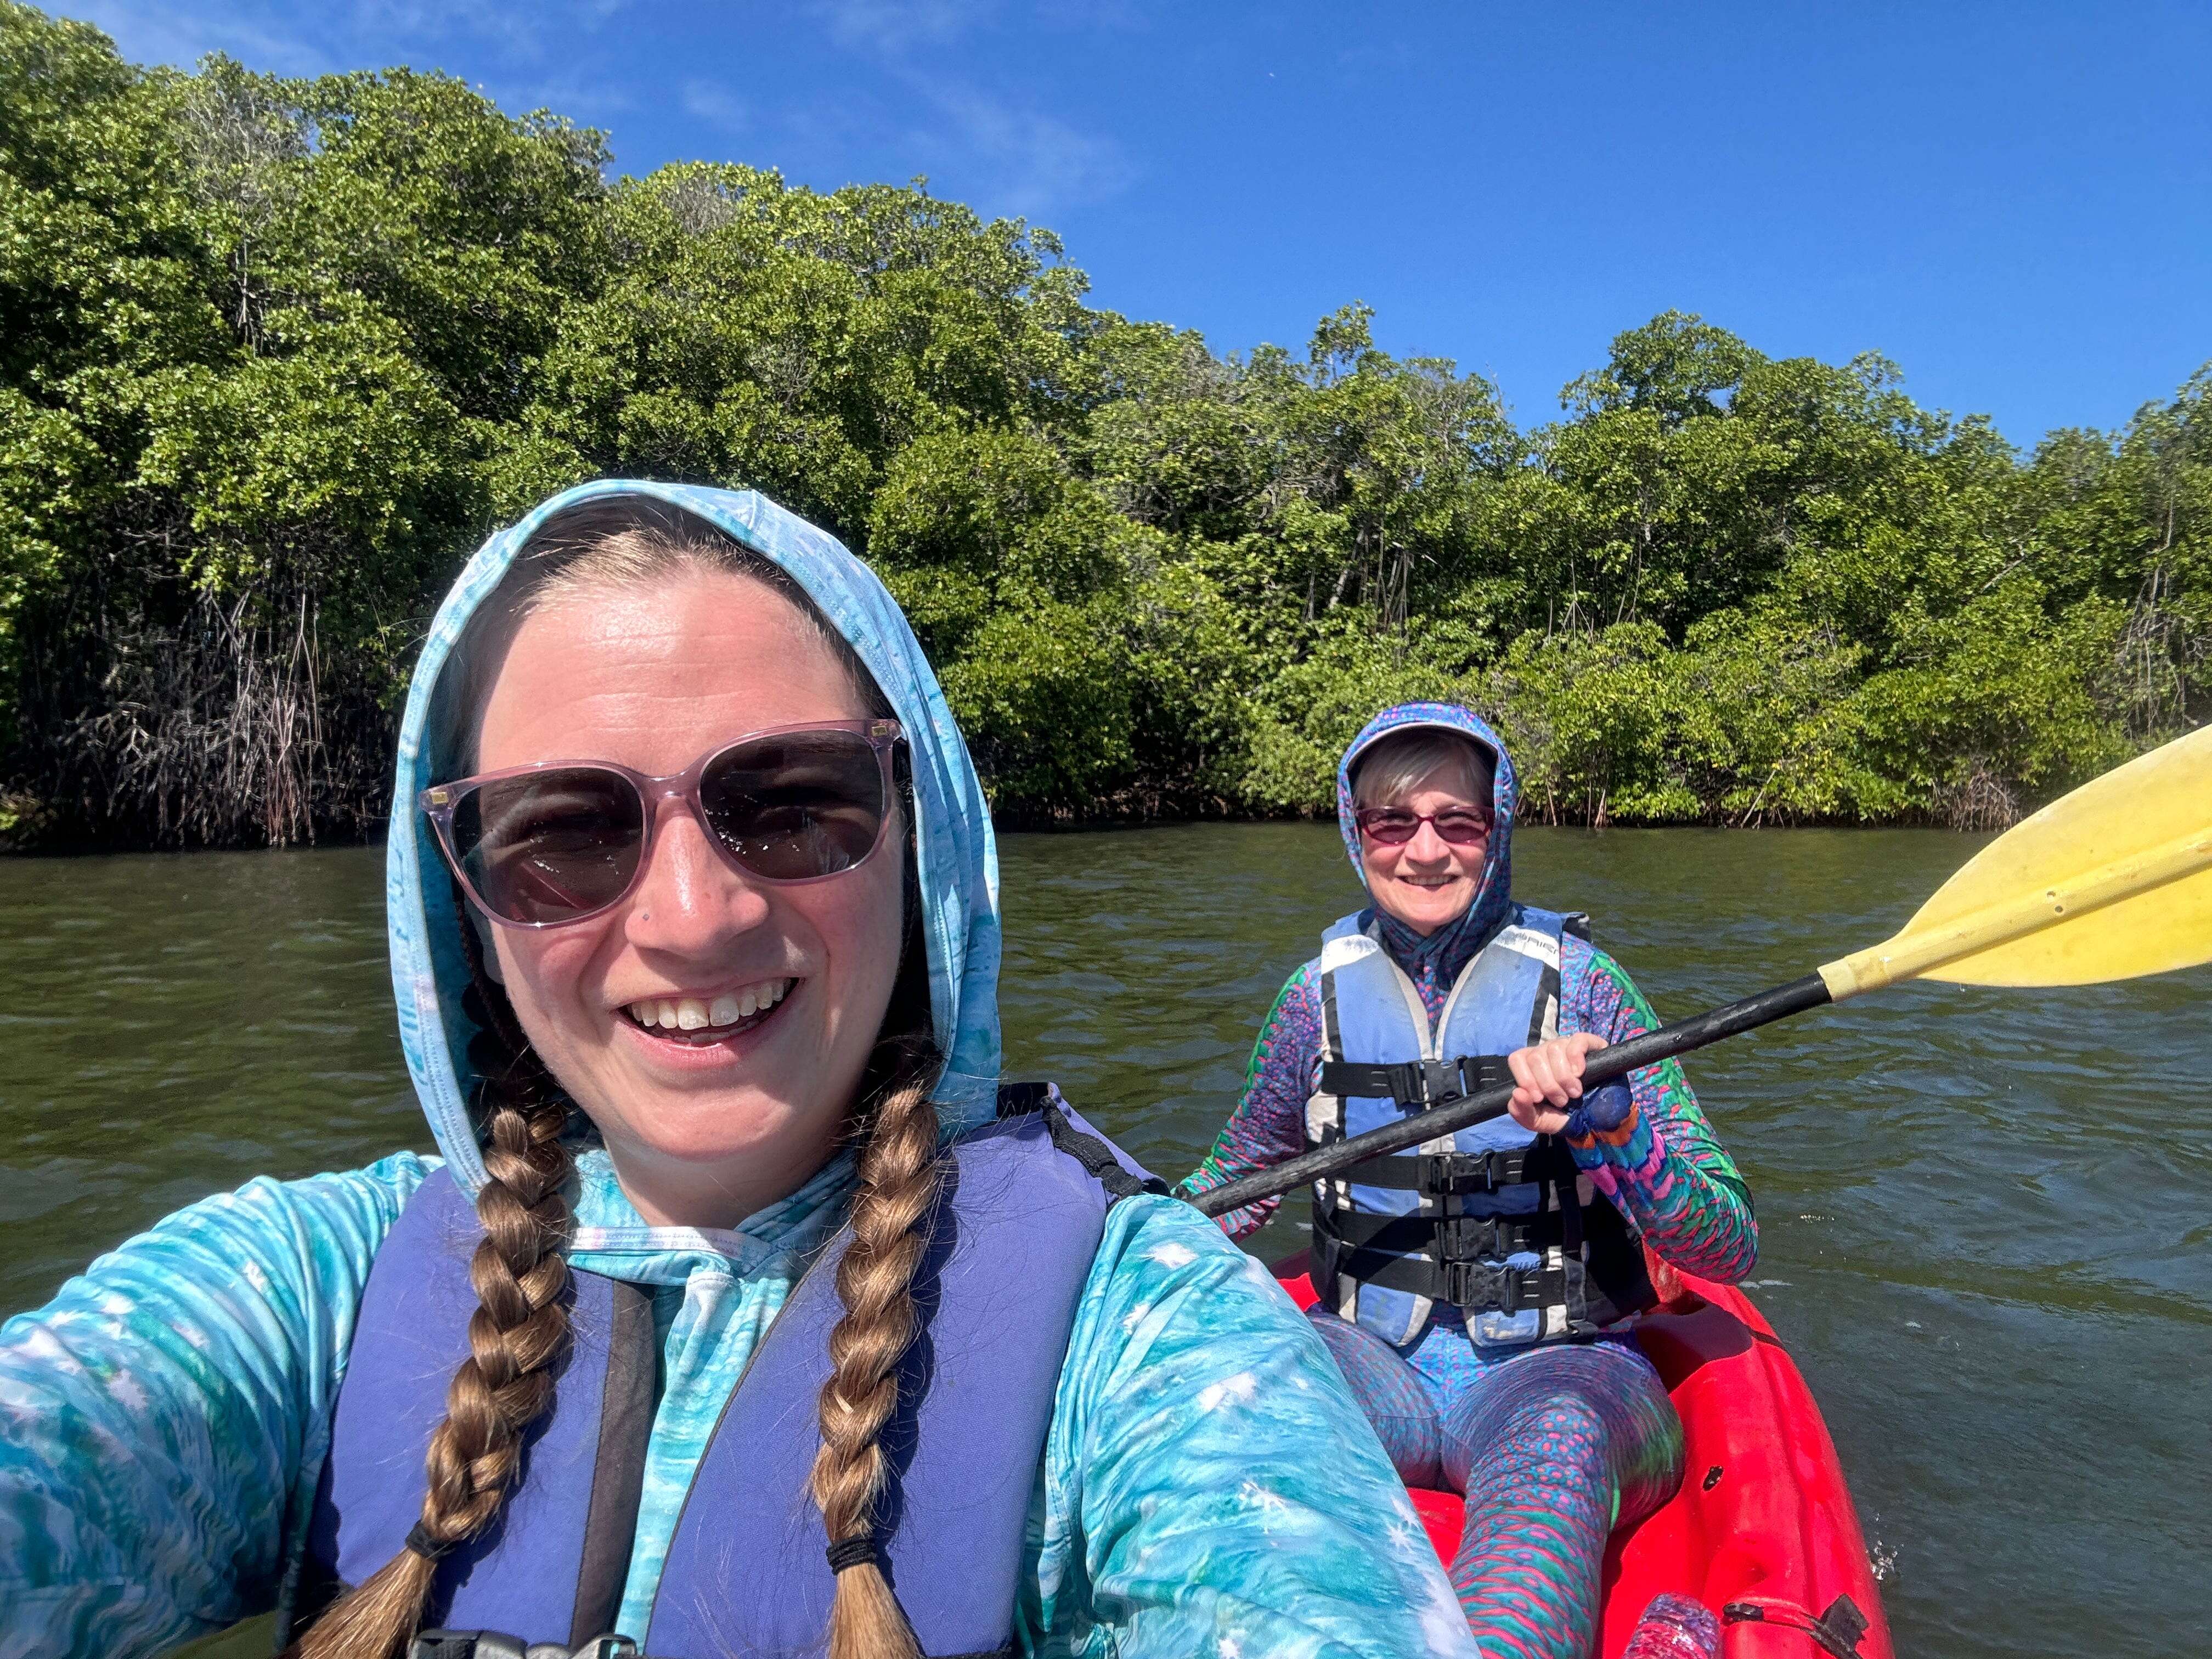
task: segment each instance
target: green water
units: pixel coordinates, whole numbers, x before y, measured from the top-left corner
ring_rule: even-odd
[[[2202,1356],[2212,1337],[2212,1046],[2204,1018],[2212,973],[2035,995],[1917,987],[1791,1024],[1694,1058],[1691,1076],[1755,1191],[1764,1242],[1755,1296],[1806,1371],[1841,1448],[1905,1655],[2180,1654],[2212,1648],[2212,1499],[2203,1478],[2212,1410]],[[264,1171],[298,1176],[427,1142],[398,1062],[384,958],[380,853],[352,851],[0,863],[0,1313],[34,1304],[90,1255],[175,1206]],[[1284,977],[1356,895],[1333,828],[1261,824],[1006,839],[1006,1015],[1012,1070],[1057,1077],[1073,1099],[1164,1174],[1188,1170],[1231,1103],[1255,1028]],[[1591,910],[1599,933],[1668,1017],[1757,989],[1887,933],[1972,848],[1940,832],[1520,831],[1516,884],[1528,898]],[[1299,1242],[1290,1214],[1254,1243],[1275,1254]]]

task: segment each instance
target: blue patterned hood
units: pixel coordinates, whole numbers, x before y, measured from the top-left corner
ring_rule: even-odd
[[[1366,883],[1352,792],[1352,772],[1359,757],[1379,738],[1412,727],[1438,727],[1472,739],[1494,759],[1493,809],[1496,820],[1486,854],[1487,860],[1474,902],[1458,921],[1419,941],[1401,927],[1395,928],[1394,945],[1425,957],[1462,957],[1460,946],[1485,941],[1504,921],[1511,904],[1510,842],[1518,797],[1517,774],[1502,741],[1486,721],[1462,704],[1413,702],[1389,708],[1369,722],[1348,746],[1337,771],[1337,805],[1340,831],[1352,864],[1364,888]]]
[[[586,501],[627,495],[650,497],[695,514],[775,562],[805,591],[868,666],[905,729],[911,754],[917,817],[917,863],[936,1038],[948,1061],[937,1093],[948,1136],[989,1119],[1001,1060],[997,989],[1001,944],[994,836],[980,781],[934,676],[902,612],[873,573],[834,538],[756,493],[611,479],[580,486],[549,500],[518,524],[492,535],[471,558],[438,610],[410,685],[401,732],[386,863],[388,940],[402,1043],[416,1093],[454,1176],[471,1194],[483,1184],[483,1168],[467,1106],[477,1080],[466,1059],[473,1027],[461,1009],[468,977],[454,886],[415,802],[422,788],[459,774],[461,758],[437,752],[434,689],[471,616],[497,586],[527,541],[551,515]]]

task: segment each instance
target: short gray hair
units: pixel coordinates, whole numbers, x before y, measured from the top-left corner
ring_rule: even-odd
[[[1470,799],[1487,811],[1494,794],[1494,760],[1491,751],[1471,738],[1438,726],[1416,726],[1378,738],[1357,761],[1351,778],[1354,804],[1362,806],[1389,805],[1403,799],[1425,776],[1442,769],[1455,769],[1467,779]]]

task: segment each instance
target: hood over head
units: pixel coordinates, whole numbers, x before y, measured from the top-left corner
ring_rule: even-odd
[[[1364,889],[1367,885],[1352,793],[1352,774],[1359,757],[1380,738],[1414,727],[1437,727],[1470,739],[1492,758],[1493,769],[1492,807],[1496,821],[1486,851],[1486,861],[1474,900],[1461,917],[1421,943],[1424,952],[1445,950],[1462,938],[1486,939],[1504,920],[1511,903],[1510,842],[1518,798],[1517,775],[1501,740],[1485,720],[1463,705],[1439,702],[1408,702],[1384,709],[1362,729],[1345,752],[1337,772],[1337,805],[1340,830],[1350,860]]]
[[[467,1058],[475,1028],[462,1009],[470,979],[454,885],[416,803],[421,789],[462,774],[464,757],[442,752],[436,689],[471,616],[500,586],[519,554],[549,519],[585,502],[629,496],[662,502],[692,514],[774,562],[805,592],[865,662],[905,731],[914,781],[915,848],[936,1042],[948,1059],[935,1093],[947,1135],[963,1133],[992,1116],[1001,1058],[997,990],[1000,950],[997,861],[991,822],[979,779],[933,673],[900,609],[874,574],[834,538],[756,493],[611,479],[580,486],[549,500],[515,526],[493,534],[470,559],[439,609],[415,670],[400,733],[386,863],[387,927],[402,1042],[412,1082],[438,1144],[459,1182],[472,1194],[486,1179],[469,1106],[477,1081]]]

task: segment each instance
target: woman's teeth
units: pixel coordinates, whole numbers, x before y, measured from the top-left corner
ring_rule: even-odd
[[[694,1032],[730,1026],[772,1009],[788,992],[796,981],[786,978],[750,986],[735,994],[724,994],[709,1000],[697,998],[650,999],[627,1005],[624,1012],[645,1029]]]

